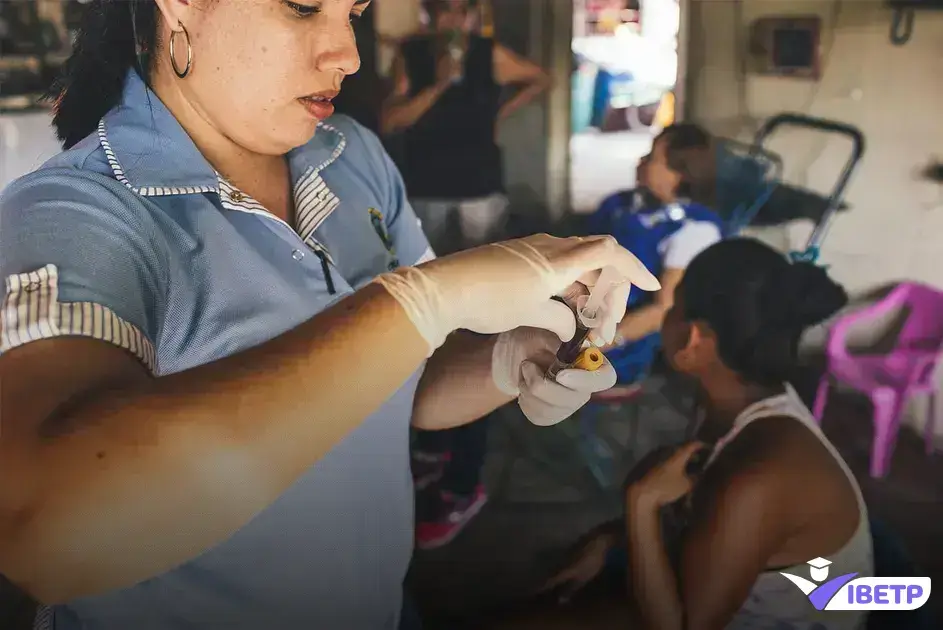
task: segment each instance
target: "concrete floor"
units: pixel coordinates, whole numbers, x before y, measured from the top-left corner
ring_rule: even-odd
[[[527,596],[556,560],[554,552],[571,544],[592,527],[620,515],[622,508],[620,485],[631,464],[657,445],[683,440],[688,426],[687,415],[667,404],[664,381],[653,381],[627,412],[614,413],[600,408],[594,433],[603,437],[614,456],[609,469],[600,471],[601,483],[584,463],[579,449],[573,446],[579,442],[579,424],[573,420],[550,428],[531,425],[513,404],[499,411],[492,420],[488,455],[484,470],[484,482],[491,498],[481,514],[448,547],[428,552],[417,552],[411,577],[428,618],[460,616]]]
[[[533,597],[535,590],[552,571],[562,552],[592,527],[621,514],[620,484],[601,486],[580,461],[578,450],[573,449],[575,422],[568,427],[541,428],[530,426],[514,407],[508,407],[494,421],[484,479],[492,498],[480,515],[447,547],[429,552],[416,552],[409,584],[423,612],[427,628],[576,629],[625,627],[628,613],[620,593],[602,593],[565,609]],[[899,534],[925,574],[943,580],[943,454],[925,457],[922,442],[912,433],[902,430],[889,478],[875,481],[867,476],[870,437],[869,405],[854,397],[833,396],[823,426],[858,476],[873,516]],[[682,440],[687,432],[689,399],[676,408],[671,403],[678,399],[679,390],[656,381],[631,405],[620,411],[601,413],[597,428],[617,453],[609,478],[620,481],[630,466],[655,446]],[[943,596],[931,595],[931,604],[943,619]]]

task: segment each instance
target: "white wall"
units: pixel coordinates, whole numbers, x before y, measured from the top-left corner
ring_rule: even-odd
[[[837,218],[823,247],[822,261],[853,295],[905,278],[943,286],[943,187],[920,180],[917,173],[934,158],[943,155],[943,12],[918,12],[911,42],[899,47],[889,43],[891,12],[878,0],[846,0],[839,5],[832,0],[691,0],[692,37],[689,53],[689,114],[719,134],[750,137],[758,121],[785,109],[852,123],[865,133],[868,151],[846,193],[851,209]],[[791,79],[750,76],[741,81],[739,49],[748,24],[761,15],[813,14],[823,16],[823,78],[817,83]],[[779,133],[770,147],[785,158],[786,179],[822,192],[831,188],[847,154],[848,143],[805,133]],[[802,248],[812,226],[798,225],[768,236],[791,248]],[[919,414],[911,413],[910,422],[920,426],[924,417],[922,404]]]
[[[943,268],[936,264],[943,226],[943,192],[938,185],[920,181],[915,174],[935,156],[943,155],[943,77],[939,64],[943,56],[943,14],[928,11],[917,16],[913,41],[899,48],[887,42],[891,15],[878,0],[845,0],[833,38],[826,32],[823,43],[825,57],[823,78],[819,84],[797,80],[749,76],[745,82],[745,105],[738,106],[738,62],[735,46],[736,30],[762,14],[822,14],[827,32],[832,0],[745,0],[741,25],[736,25],[735,1],[694,0],[701,23],[695,30],[707,31],[707,46],[692,49],[692,74],[698,75],[692,86],[691,115],[721,133],[738,133],[738,114],[758,121],[780,111],[791,110],[845,121],[862,128],[868,143],[867,153],[845,196],[854,209],[836,219],[823,253],[835,276],[854,292],[904,277],[943,286]],[[848,151],[842,140],[822,141],[819,135],[789,132],[771,146],[785,158],[787,179],[821,190],[829,190]],[[796,245],[802,245],[808,230],[796,233]]]
[[[62,150],[51,125],[52,115],[50,111],[41,110],[28,113],[14,113],[0,114],[0,191],[13,180],[33,170]]]

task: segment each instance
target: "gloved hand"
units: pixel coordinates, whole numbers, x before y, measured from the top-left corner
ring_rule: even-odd
[[[429,346],[429,354],[442,345],[450,332],[462,329],[484,334],[495,334],[526,326],[551,330],[563,341],[570,340],[575,332],[575,320],[572,310],[551,297],[585,293],[595,282],[603,268],[611,265],[620,281],[610,289],[597,315],[600,324],[595,332],[598,339],[611,343],[618,322],[623,318],[631,285],[650,291],[659,290],[659,282],[634,255],[618,245],[612,237],[556,238],[546,235],[535,236],[483,246],[434,260],[417,267],[406,267],[380,276],[376,279],[401,305]]]
[[[523,413],[534,424],[540,426],[551,426],[569,417],[589,401],[592,394],[609,389],[615,385],[617,376],[613,367],[606,359],[603,366],[593,372],[577,369],[564,369],[558,373],[555,381],[546,379],[546,371],[552,363],[561,342],[556,335],[545,330],[525,327],[502,333],[495,343],[492,358],[492,373],[496,386],[506,394],[518,397],[518,402]]]

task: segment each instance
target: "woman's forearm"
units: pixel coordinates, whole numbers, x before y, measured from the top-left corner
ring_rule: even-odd
[[[683,630],[684,616],[676,579],[667,554],[662,534],[658,507],[643,496],[629,500],[627,520],[628,549],[631,592],[635,605],[649,630]]]
[[[429,347],[398,303],[379,285],[370,285],[288,333],[245,352],[185,372],[153,380],[134,390],[108,392],[71,410],[67,421],[75,430],[57,437],[3,443],[5,457],[0,462],[0,477],[31,488],[21,505],[0,505],[0,570],[41,601],[55,602],[129,585],[174,567],[228,537],[266,507],[398,389],[423,362]],[[378,349],[382,349],[382,366],[378,365]]]
[[[381,129],[384,134],[391,134],[413,126],[438,100],[449,85],[445,83],[439,82],[434,85],[421,91],[415,96],[411,98],[398,99],[388,103],[382,108],[381,117]]]
[[[475,335],[467,332],[457,332],[430,358],[420,382],[415,401],[413,416],[413,427],[429,430],[447,429],[474,421],[486,415],[495,409],[511,401],[512,397],[499,390],[492,375],[492,357],[496,337]]]
[[[617,331],[617,338],[621,338],[621,344],[641,339],[652,333],[660,331],[665,314],[672,308],[675,289],[683,278],[684,269],[670,267],[665,269],[660,278],[661,288],[654,296],[654,301],[646,305],[627,313],[619,325]]]

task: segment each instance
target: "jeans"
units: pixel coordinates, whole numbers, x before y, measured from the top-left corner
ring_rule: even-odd
[[[485,417],[477,421],[451,429],[432,431],[417,430],[413,448],[424,453],[433,454],[452,454],[445,467],[442,478],[438,485],[438,489],[458,495],[469,495],[473,493],[479,482],[486,452],[489,418]]]
[[[407,591],[404,594],[401,609],[400,621],[398,630],[422,630],[422,623],[419,611],[414,601]]]

